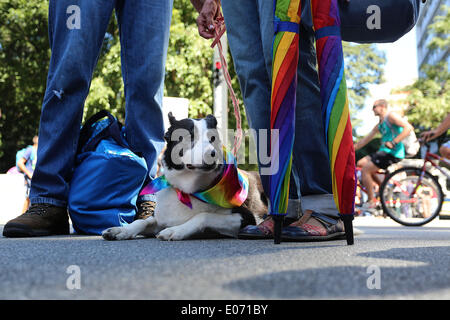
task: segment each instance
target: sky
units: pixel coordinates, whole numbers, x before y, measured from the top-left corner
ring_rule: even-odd
[[[360,128],[357,129],[357,133],[361,135],[367,134],[378,122],[378,118],[373,115],[372,108],[374,100],[387,97],[393,89],[410,84],[418,77],[417,62],[416,35],[416,29],[415,26],[412,30],[394,43],[377,44],[378,48],[386,53],[386,61],[384,78],[386,82],[380,85],[374,85],[370,87],[370,96],[367,97],[364,109],[358,113],[358,118],[364,120]]]

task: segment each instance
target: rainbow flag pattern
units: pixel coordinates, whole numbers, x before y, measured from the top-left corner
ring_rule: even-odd
[[[349,106],[344,68],[344,60],[340,27],[339,10],[337,0],[311,0],[311,7],[316,40],[316,46],[320,83],[322,107],[322,114],[327,142],[332,176],[332,186],[335,203],[341,215],[353,215],[356,185],[355,154],[353,143]]]
[[[299,55],[299,27],[301,12],[301,0],[279,0],[274,3],[274,26],[275,32],[273,46],[272,82],[271,95],[271,129],[272,133],[271,150],[271,165],[273,169],[270,179],[269,189],[270,215],[285,215],[287,211],[290,175],[292,164],[292,150],[294,142],[297,77],[297,70]]]

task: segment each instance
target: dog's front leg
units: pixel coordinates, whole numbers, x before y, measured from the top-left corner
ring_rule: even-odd
[[[167,228],[161,231],[157,236],[158,239],[165,240],[181,240],[186,239],[193,235],[201,232],[207,229],[213,230],[223,235],[236,237],[240,227],[242,218],[240,214],[233,214],[228,211],[225,213],[199,213],[186,222],[180,225]]]
[[[135,238],[137,235],[142,234],[148,236],[150,232],[153,228],[156,223],[156,219],[153,217],[149,217],[146,219],[141,219],[133,221],[132,223],[121,227],[114,227],[106,229],[102,233],[102,237],[106,240],[123,240]]]

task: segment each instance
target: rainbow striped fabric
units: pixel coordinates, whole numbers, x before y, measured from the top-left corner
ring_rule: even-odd
[[[341,214],[350,215],[354,214],[355,181],[355,159],[345,77],[339,14],[337,0],[310,0],[316,39],[317,58],[319,66],[319,71],[323,119],[331,166],[333,193],[336,205]],[[272,167],[277,163],[278,167],[271,176],[269,197],[271,205],[269,214],[276,215],[286,215],[289,192],[289,184],[292,162],[292,149],[294,141],[295,113],[297,78],[297,70],[299,51],[299,25],[301,17],[301,0],[274,0],[274,25],[275,33],[273,45],[272,87],[271,106],[271,129],[278,132],[278,145],[271,143]]]
[[[273,171],[270,177],[270,190],[269,194],[271,215],[285,215],[287,211],[290,175],[292,164],[292,150],[294,142],[295,124],[296,91],[297,83],[297,68],[299,56],[299,28],[301,9],[301,5],[300,0],[278,0],[274,6],[274,24],[275,34],[273,46],[272,86],[271,93],[271,128],[272,132],[271,151],[271,164]]]
[[[190,199],[191,196],[196,198],[204,202],[213,204],[225,208],[232,208],[241,206],[247,198],[248,194],[249,183],[247,174],[238,168],[235,157],[223,147],[224,168],[223,173],[218,181],[210,188],[204,191],[187,194],[176,188],[174,188],[177,193],[178,199],[184,204],[192,209],[192,203]],[[166,188],[172,187],[164,175],[155,179],[145,186],[140,193],[140,195],[154,194]]]
[[[355,166],[355,153],[353,145],[352,129],[344,68],[344,61],[340,25],[339,10],[337,0],[311,0],[311,7],[316,40],[316,45],[322,104],[322,113],[330,160],[330,165],[332,176],[332,184],[335,203],[341,215],[353,215],[356,185]]]

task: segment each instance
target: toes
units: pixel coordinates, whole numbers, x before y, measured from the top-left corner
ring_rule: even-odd
[[[172,228],[167,228],[161,231],[156,237],[161,240],[172,241],[185,239],[183,233],[179,229],[175,227],[170,227]]]
[[[115,228],[110,228],[108,229],[107,229],[102,232],[102,236],[104,239],[109,241],[116,240],[115,233],[113,229]]]
[[[115,227],[107,229],[106,230],[102,232],[102,237],[106,240],[112,241],[115,240],[120,240],[129,239],[130,237],[127,233],[125,229],[121,227]]]
[[[156,237],[161,240],[165,240],[168,241],[173,240],[172,238],[173,234],[173,230],[172,230],[169,228],[167,228],[158,233]]]

